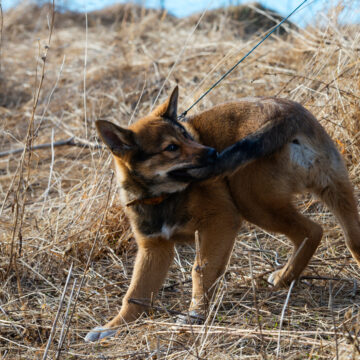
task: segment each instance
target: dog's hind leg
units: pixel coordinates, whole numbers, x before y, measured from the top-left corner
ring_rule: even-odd
[[[360,267],[360,222],[356,200],[354,196],[352,185],[348,179],[344,168],[344,171],[341,175],[337,174],[331,180],[327,186],[315,189],[315,192],[319,197],[328,207],[338,220],[344,232],[346,244]]]
[[[307,179],[307,189],[319,197],[323,201],[338,220],[345,234],[346,244],[360,267],[360,221],[357,206],[357,202],[355,198],[352,185],[349,179],[347,170],[338,151],[335,146],[325,134],[322,134],[317,144],[316,158],[309,170],[309,175]]]
[[[280,206],[270,206],[263,204],[257,204],[256,208],[253,214],[257,214],[246,219],[266,230],[273,232],[281,233],[287,236],[292,242],[294,246],[293,253],[285,266],[281,269],[272,273],[268,281],[277,286],[288,286],[292,281],[297,279],[305,268],[320,243],[322,236],[322,230],[321,226],[301,214],[294,208],[292,204],[288,203]]]

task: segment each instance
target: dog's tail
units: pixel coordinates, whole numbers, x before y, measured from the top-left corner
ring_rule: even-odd
[[[218,175],[224,173],[232,172],[253,161],[262,157],[271,155],[282,148],[284,145],[293,140],[299,129],[298,123],[287,119],[281,119],[281,121],[271,123],[255,133],[250,135],[230,146],[221,152],[217,160],[215,170]]]
[[[293,107],[289,106],[289,112],[280,114],[277,114],[276,118],[269,119],[262,128],[228,147],[221,152],[215,162],[206,167],[200,168],[189,169],[188,172],[195,180],[202,180],[221,175],[227,175],[252,162],[257,159],[271,155],[281,149],[288,143],[295,140],[298,133],[301,132],[311,135],[314,131],[314,126],[321,126],[311,113],[301,106],[300,104],[292,103]]]

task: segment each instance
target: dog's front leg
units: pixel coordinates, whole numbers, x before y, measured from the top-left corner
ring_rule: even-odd
[[[138,249],[131,281],[129,288],[123,300],[122,306],[118,315],[104,326],[95,328],[87,334],[85,341],[95,341],[113,335],[117,332],[117,328],[121,325],[135,320],[139,317],[141,313],[147,310],[146,306],[139,305],[129,302],[130,299],[136,299],[145,304],[149,304],[151,299],[156,295],[164,280],[174,255],[174,243],[161,239],[137,238],[137,239]]]
[[[240,223],[239,219],[235,218],[233,214],[222,217],[219,213],[219,219],[213,221],[209,221],[205,229],[199,231],[199,248],[197,252],[196,259],[192,271],[192,280],[193,284],[192,299],[189,311],[190,318],[184,320],[196,321],[198,317],[199,322],[205,318],[209,301],[210,301],[216,284],[216,280],[224,273],[233,247],[234,242]]]

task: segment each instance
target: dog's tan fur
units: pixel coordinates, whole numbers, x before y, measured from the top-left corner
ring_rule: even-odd
[[[346,169],[334,144],[315,118],[299,104],[282,99],[268,98],[249,98],[217,106],[187,119],[181,124],[193,138],[184,135],[176,120],[177,89],[167,102],[126,130],[104,122],[98,123],[99,133],[113,153],[124,205],[134,199],[141,202],[126,208],[138,245],[138,250],[131,282],[118,315],[102,328],[95,328],[86,338],[91,341],[113,334],[113,329],[124,323],[135,320],[146,308],[129,302],[130,297],[146,301],[156,295],[164,280],[174,255],[175,242],[193,240],[195,230],[200,232],[200,265],[196,260],[192,271],[193,291],[190,312],[201,315],[204,305],[202,300],[211,298],[212,284],[225,271],[242,218],[268,231],[285,234],[293,243],[294,251],[287,264],[271,276],[272,282],[277,286],[289,284],[292,280],[297,279],[306,266],[319,244],[322,236],[321,226],[299,213],[292,203],[293,195],[308,191],[319,197],[337,217],[344,231],[346,243],[356,261],[360,266],[360,224],[356,202]],[[189,178],[182,181],[175,180],[169,175],[180,163]],[[150,205],[141,200],[160,196],[164,199],[162,204]],[[169,143],[175,143],[178,149],[170,151],[166,150]],[[214,148],[221,153],[215,160],[210,148]],[[139,159],[141,152],[155,155]],[[202,269],[202,280],[197,269],[199,265]]]

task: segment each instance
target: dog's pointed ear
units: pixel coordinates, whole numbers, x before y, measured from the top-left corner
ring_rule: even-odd
[[[133,131],[116,125],[108,121],[103,120],[99,120],[95,122],[98,133],[103,141],[114,155],[119,156],[123,156],[127,151],[132,150],[136,147],[135,137]]]
[[[173,120],[177,120],[177,116],[178,96],[178,86],[176,86],[173,90],[170,96],[165,104],[166,104],[166,108],[164,113],[163,116]]]
[[[176,86],[173,90],[169,98],[163,103],[154,109],[151,114],[155,116],[158,116],[167,118],[171,120],[177,121],[177,114],[178,92],[178,86]]]

